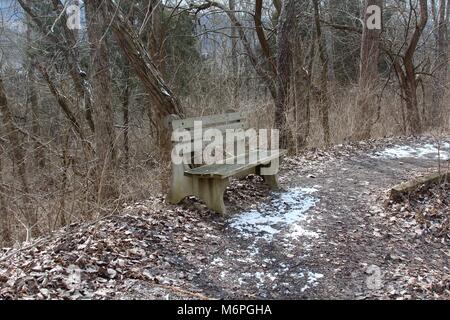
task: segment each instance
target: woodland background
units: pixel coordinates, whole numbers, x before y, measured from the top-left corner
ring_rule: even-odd
[[[164,191],[170,166],[167,156],[170,145],[164,120],[168,115],[197,116],[233,111],[245,111],[255,128],[277,127],[281,132],[281,144],[293,153],[347,142],[390,136],[449,132],[449,28],[450,0],[281,0],[173,1],[147,0],[137,1],[90,0],[84,1],[36,0],[0,0],[0,245],[9,246],[52,231],[73,222],[91,220],[122,207],[123,203]],[[67,29],[65,8],[70,4],[81,5],[82,29],[76,30]],[[370,4],[382,7],[382,30],[369,30],[364,22],[370,17],[365,10]]]

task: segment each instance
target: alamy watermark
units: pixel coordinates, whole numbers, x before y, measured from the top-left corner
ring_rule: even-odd
[[[365,20],[366,25],[369,30],[382,30],[382,10],[380,6],[376,5],[369,5],[366,10],[366,14],[367,18]],[[67,16],[67,27],[71,30],[81,30],[81,7],[77,0],[77,2],[69,4],[65,9]],[[361,21],[363,25],[365,21]]]
[[[75,3],[70,3],[64,10],[67,15],[67,27],[71,30],[81,30],[81,7],[77,0]],[[382,10],[380,6],[376,5],[371,5],[367,7],[366,12],[367,17],[365,22],[368,30],[382,30]],[[364,24],[364,21],[361,22]]]
[[[366,19],[365,23],[368,30],[381,30],[382,28],[382,10],[380,6],[376,5],[371,5],[367,7],[366,14]]]
[[[81,28],[81,6],[78,4],[71,4],[65,9],[67,16],[67,20],[66,25],[68,29],[73,30],[80,30]]]
[[[368,289],[373,290],[378,290],[382,288],[383,287],[382,276],[381,268],[375,265],[371,265],[366,269],[366,273],[369,275],[366,279],[366,285]]]

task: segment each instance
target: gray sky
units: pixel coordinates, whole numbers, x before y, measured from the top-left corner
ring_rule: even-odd
[[[18,3],[16,0],[0,0],[0,24],[2,28],[15,29],[15,30],[19,29],[20,31],[23,29],[22,18],[22,12]]]

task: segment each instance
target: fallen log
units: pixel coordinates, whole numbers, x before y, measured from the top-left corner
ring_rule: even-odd
[[[390,194],[390,199],[396,202],[398,202],[405,198],[406,195],[416,190],[420,187],[429,185],[443,181],[448,181],[450,175],[450,171],[447,170],[446,172],[435,173],[406,182],[403,183],[392,188]]]

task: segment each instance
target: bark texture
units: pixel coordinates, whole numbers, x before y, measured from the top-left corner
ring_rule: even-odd
[[[354,121],[355,125],[353,136],[355,140],[365,140],[370,138],[373,121],[373,117],[375,113],[376,105],[376,96],[375,91],[377,86],[377,82],[379,78],[378,66],[380,54],[380,38],[382,30],[374,29],[369,29],[367,24],[370,14],[367,9],[373,5],[383,8],[383,0],[365,0],[364,23],[362,38],[361,55],[359,82],[359,92],[357,100],[357,110]]]

